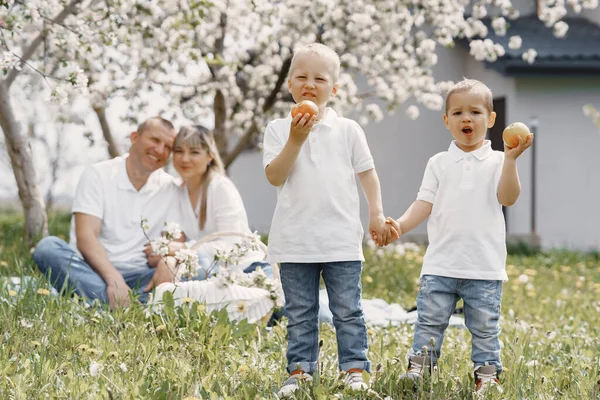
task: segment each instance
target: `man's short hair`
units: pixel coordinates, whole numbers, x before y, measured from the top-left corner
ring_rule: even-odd
[[[332,62],[333,66],[334,76],[333,75],[334,81],[338,80],[340,72],[340,66],[341,64],[339,56],[334,50],[327,46],[323,44],[319,43],[313,43],[309,44],[300,46],[294,50],[294,54],[290,66],[289,75],[291,75],[295,67],[297,56],[301,54],[315,54],[324,58],[331,62]]]
[[[449,99],[452,94],[462,92],[474,92],[481,95],[483,98],[485,106],[489,113],[493,112],[493,95],[491,89],[486,85],[480,81],[474,79],[470,79],[464,78],[463,80],[453,85],[448,91],[446,95],[445,102],[445,113],[448,113]]]
[[[148,118],[148,119],[141,123],[137,128],[137,133],[141,135],[143,132],[153,126],[157,126],[166,130],[175,131],[174,125],[169,121],[159,116]]]

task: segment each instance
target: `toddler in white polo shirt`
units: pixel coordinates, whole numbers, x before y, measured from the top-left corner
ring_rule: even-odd
[[[270,230],[268,252],[269,261],[281,263],[280,274],[286,301],[285,314],[288,319],[287,371],[291,374],[278,392],[279,397],[291,395],[297,389],[300,381],[310,381],[313,372],[317,371],[319,324],[319,281],[322,274],[328,293],[337,338],[339,367],[345,374],[344,383],[354,390],[366,390],[367,386],[362,377],[362,370],[370,371],[370,363],[367,357],[367,332],[361,304],[361,274],[363,257],[362,248],[363,231],[359,215],[359,198],[355,176],[358,176],[370,210],[370,233],[378,244],[386,243],[395,232],[392,226],[386,225],[383,214],[379,181],[364,133],[355,121],[338,116],[334,110],[327,107],[328,100],[337,92],[340,63],[338,56],[331,48],[315,43],[296,49],[290,68],[287,87],[295,101],[312,100],[319,108],[319,115],[300,114],[272,121],[268,124],[264,137],[263,167],[270,183],[277,187],[277,203]]]
[[[509,206],[515,203],[521,191],[516,160],[532,143],[532,134],[515,148],[504,147],[504,152],[492,150],[490,140],[485,140],[486,130],[494,125],[496,116],[493,111],[492,92],[485,84],[475,80],[466,79],[453,86],[447,94],[443,122],[454,138],[448,150],[431,157],[427,165],[417,199],[398,220],[389,218],[385,221],[401,235],[413,229],[429,217],[427,228],[429,243],[423,262],[417,301],[418,317],[407,371],[401,378],[419,380],[424,373],[434,369],[440,354],[445,331],[458,300],[463,299],[466,325],[472,336],[472,357],[477,392],[481,393],[493,385],[500,389],[498,377],[502,369],[500,357],[499,322],[503,280],[507,280],[505,269],[506,258],[505,227],[502,206]]]

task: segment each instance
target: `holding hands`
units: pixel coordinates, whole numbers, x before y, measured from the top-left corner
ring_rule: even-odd
[[[377,216],[370,219],[369,228],[370,234],[376,245],[380,247],[385,246],[390,243],[398,239],[400,235],[399,230],[394,225],[388,224],[386,219],[384,218],[383,213]]]

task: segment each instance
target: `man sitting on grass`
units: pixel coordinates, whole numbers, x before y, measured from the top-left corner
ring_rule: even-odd
[[[123,156],[91,165],[85,170],[80,179],[73,202],[70,238],[70,246],[64,241],[56,237],[46,237],[38,243],[33,254],[34,260],[41,272],[49,277],[51,283],[59,291],[65,287],[71,288],[81,297],[108,302],[111,308],[129,306],[131,289],[135,290],[142,302],[149,295],[143,291],[157,270],[151,267],[143,250],[147,239],[141,226],[142,218],[146,219],[146,232],[150,238],[159,236],[163,226],[173,191],[168,189],[174,178],[162,170],[170,155],[176,132],[171,122],[159,117],[154,117],[145,121],[130,135],[131,145],[129,153]]]

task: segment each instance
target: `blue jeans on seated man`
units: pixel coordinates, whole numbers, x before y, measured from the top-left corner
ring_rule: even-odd
[[[339,370],[346,371],[355,368],[370,371],[370,362],[367,358],[367,331],[361,303],[361,278],[362,265],[361,261],[349,261],[345,262],[311,263],[281,263],[280,275],[286,301],[284,314],[288,319],[288,332],[287,371],[291,373],[299,369],[310,374],[317,370],[319,333],[319,285],[322,273],[329,299],[329,306],[333,316],[333,322],[336,332]]]
[[[97,299],[108,304],[106,290],[107,286],[105,281],[63,240],[52,235],[41,240],[37,245],[33,254],[33,258],[39,270],[50,279],[50,283],[60,292],[65,287],[72,288],[74,293],[89,300]],[[154,275],[155,269],[146,264],[137,266],[121,268],[118,264],[114,266],[121,272],[126,283],[138,296],[139,301],[143,302],[147,301],[148,293],[142,292]]]
[[[455,309],[457,301],[462,298],[464,303],[465,324],[472,336],[472,352],[471,357],[475,368],[487,364],[496,366],[498,373],[503,369],[500,358],[499,325],[502,291],[502,280],[480,280],[451,278],[434,275],[423,275],[420,282],[420,289],[417,296],[417,320],[411,354],[422,354],[422,348],[426,345],[434,366],[440,356],[445,330],[448,326],[449,320]],[[430,343],[432,337],[436,341],[433,349]]]

